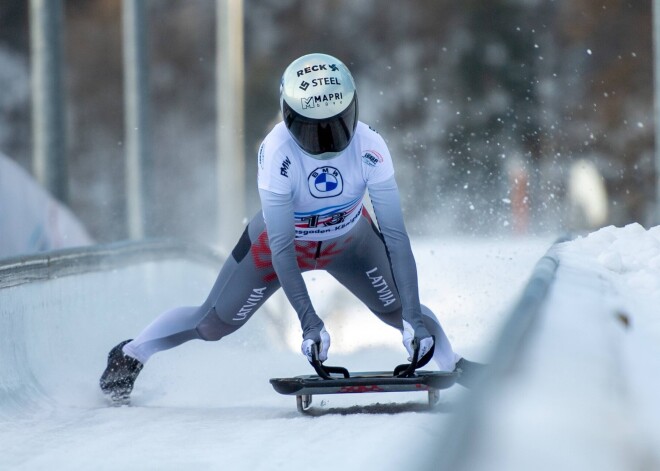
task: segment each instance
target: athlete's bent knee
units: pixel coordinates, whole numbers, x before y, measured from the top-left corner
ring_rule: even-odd
[[[223,337],[232,333],[240,326],[230,325],[222,321],[217,314],[215,307],[212,307],[207,313],[196,327],[196,329],[201,339],[207,341],[218,341]]]

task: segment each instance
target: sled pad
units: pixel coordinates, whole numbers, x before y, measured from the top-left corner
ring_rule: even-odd
[[[395,392],[439,390],[448,388],[456,382],[457,373],[451,372],[427,371],[422,370],[416,372],[414,376],[408,377],[394,377],[391,372],[365,372],[355,373],[347,378],[324,379],[317,375],[305,375],[288,378],[274,378],[269,381],[278,393],[285,395],[328,394],[377,392]]]
[[[288,378],[274,378],[269,380],[276,392],[285,395],[295,395],[297,400],[297,407],[300,412],[307,413],[311,405],[313,395],[324,394],[399,392],[419,391],[428,393],[428,402],[431,407],[438,403],[439,397],[438,391],[453,386],[461,372],[457,371],[449,372],[416,370],[417,364],[418,349],[416,349],[411,364],[400,365],[393,371],[385,371],[350,373],[344,367],[337,367],[325,366],[318,360],[317,351],[314,349],[312,365],[317,371],[318,375],[304,375]]]

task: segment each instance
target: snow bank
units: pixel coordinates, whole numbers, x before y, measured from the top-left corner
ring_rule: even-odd
[[[645,229],[636,223],[623,228],[609,227],[558,246],[560,264],[542,313],[542,318],[514,374],[489,391],[486,412],[480,419],[482,435],[471,443],[463,469],[552,470],[602,470],[658,469],[660,465],[660,407],[656,401],[660,384],[657,373],[660,369],[660,317],[657,313],[660,299],[660,228]]]

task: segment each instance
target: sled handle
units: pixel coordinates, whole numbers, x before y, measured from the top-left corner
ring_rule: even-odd
[[[411,363],[398,365],[394,370],[393,375],[395,377],[409,377],[413,375],[417,367],[419,356],[419,352],[420,346],[417,338],[413,338],[412,343],[413,349],[414,349]]]
[[[312,361],[310,362],[319,376],[324,379],[328,380],[333,379],[331,376],[332,373],[344,375],[344,378],[349,378],[350,374],[347,369],[343,367],[331,366],[327,366],[323,365],[318,356],[318,346],[315,342],[312,346]]]

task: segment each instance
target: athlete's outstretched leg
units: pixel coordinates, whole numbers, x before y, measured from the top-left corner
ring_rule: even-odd
[[[191,307],[179,307],[162,313],[133,340],[123,347],[123,352],[144,364],[154,353],[175,347],[190,340],[197,339],[216,341],[240,328],[280,286],[269,262],[267,240],[263,236],[265,228],[260,214],[253,218],[222,268],[206,300],[201,306]]]
[[[100,379],[100,389],[115,403],[120,404],[127,403],[135,382],[146,361],[156,352],[175,347],[189,340],[200,338],[199,334],[196,328],[203,316],[202,307],[180,307],[162,313],[133,340],[123,341],[112,349],[108,356],[107,366]]]
[[[245,324],[259,308],[280,286],[272,267],[263,218],[259,213],[251,222],[221,270],[207,300],[199,307],[179,307],[162,313],[133,340],[122,342],[110,351],[106,368],[100,380],[101,389],[117,402],[127,400],[135,381],[145,362],[156,352],[172,348],[192,339],[217,340],[233,332]]]
[[[202,339],[196,327],[204,316],[201,305],[194,307],[178,307],[161,314],[134,339],[123,347],[124,353],[138,360],[143,364],[154,354],[160,351],[173,348],[187,341],[195,339]]]

